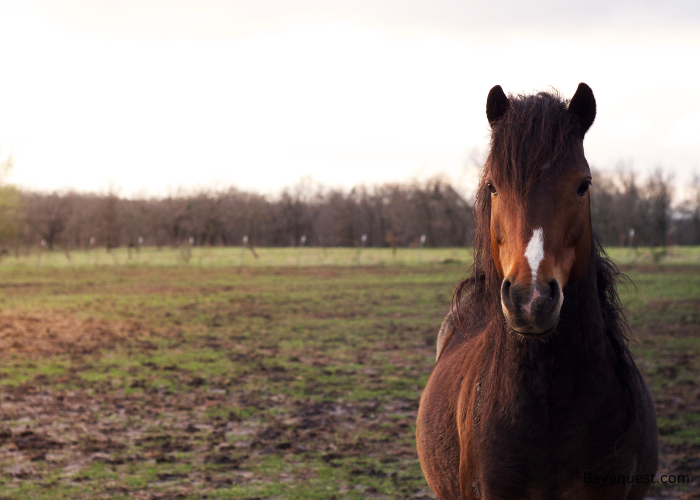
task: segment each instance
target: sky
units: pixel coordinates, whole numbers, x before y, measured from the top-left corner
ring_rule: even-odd
[[[304,186],[313,182],[339,187],[444,176],[468,190],[487,149],[489,129],[485,114],[485,100],[491,86],[500,84],[506,92],[517,94],[555,88],[570,99],[579,82],[589,83],[597,99],[598,116],[585,141],[587,159],[595,168],[613,171],[623,165],[645,174],[660,166],[674,173],[680,190],[700,168],[700,5],[697,1],[573,1],[347,0],[243,1],[235,0],[0,0],[0,161],[11,153],[15,167],[6,180],[28,189],[98,191],[114,189],[126,196],[165,195],[181,188],[236,188],[274,194],[291,185]]]

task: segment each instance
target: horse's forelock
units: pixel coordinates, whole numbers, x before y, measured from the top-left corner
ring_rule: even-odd
[[[488,176],[496,183],[499,188],[522,194],[526,194],[547,168],[556,168],[562,166],[558,160],[572,148],[576,135],[576,119],[568,111],[568,103],[557,91],[527,95],[510,96],[510,108],[492,129],[489,157],[485,169]]]

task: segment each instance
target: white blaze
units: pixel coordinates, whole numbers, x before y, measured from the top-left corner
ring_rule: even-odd
[[[528,244],[525,252],[525,256],[531,269],[533,283],[535,282],[539,266],[544,257],[544,247],[543,228],[538,228],[533,231],[533,234]]]

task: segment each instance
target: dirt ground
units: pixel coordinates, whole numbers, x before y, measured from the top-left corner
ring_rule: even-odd
[[[449,302],[452,287],[464,269],[456,264],[405,268],[394,267],[237,270],[227,273],[214,269],[66,270],[5,272],[0,325],[0,498],[300,498],[434,498],[422,477],[415,450],[415,420],[420,392],[433,365],[435,334]],[[641,289],[629,300],[628,315],[638,340],[634,349],[638,364],[654,393],[661,442],[659,474],[690,475],[691,485],[655,485],[649,499],[700,499],[700,268],[685,269],[630,268],[626,270]]]

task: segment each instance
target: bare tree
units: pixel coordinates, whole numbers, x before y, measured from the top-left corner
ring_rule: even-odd
[[[0,242],[13,238],[25,245],[34,245],[42,238],[50,249],[59,243],[65,248],[88,248],[95,237],[98,245],[111,249],[123,245],[134,247],[141,237],[149,245],[179,247],[191,239],[194,245],[240,245],[245,235],[253,246],[296,246],[303,234],[307,245],[338,246],[358,246],[364,233],[367,246],[416,246],[424,233],[429,246],[463,246],[471,244],[474,224],[471,202],[452,185],[438,178],[423,182],[391,183],[375,186],[357,186],[352,190],[327,189],[311,183],[299,184],[274,197],[231,189],[224,191],[175,192],[165,198],[137,199],[121,199],[114,190],[104,194],[14,192],[20,202],[13,217],[3,207],[4,199],[11,207],[12,191],[0,191]],[[672,233],[675,243],[700,242],[700,180],[695,180],[695,193],[681,205],[673,206],[673,177],[660,169],[642,183],[632,170],[620,170],[615,173],[595,173],[591,197],[591,207],[594,226],[606,245],[628,245],[630,229],[635,229],[634,243],[641,245],[666,245]]]
[[[32,229],[36,233],[44,240],[48,249],[53,250],[55,245],[58,243],[66,227],[72,211],[72,200],[67,196],[54,193],[47,195],[35,193],[24,193],[22,197],[26,216],[27,223]]]
[[[664,172],[661,168],[657,168],[649,178],[646,183],[644,196],[645,194],[646,217],[650,231],[649,238],[649,244],[656,245],[667,246],[671,220],[671,205],[673,194],[672,182],[673,178],[673,174]]]

